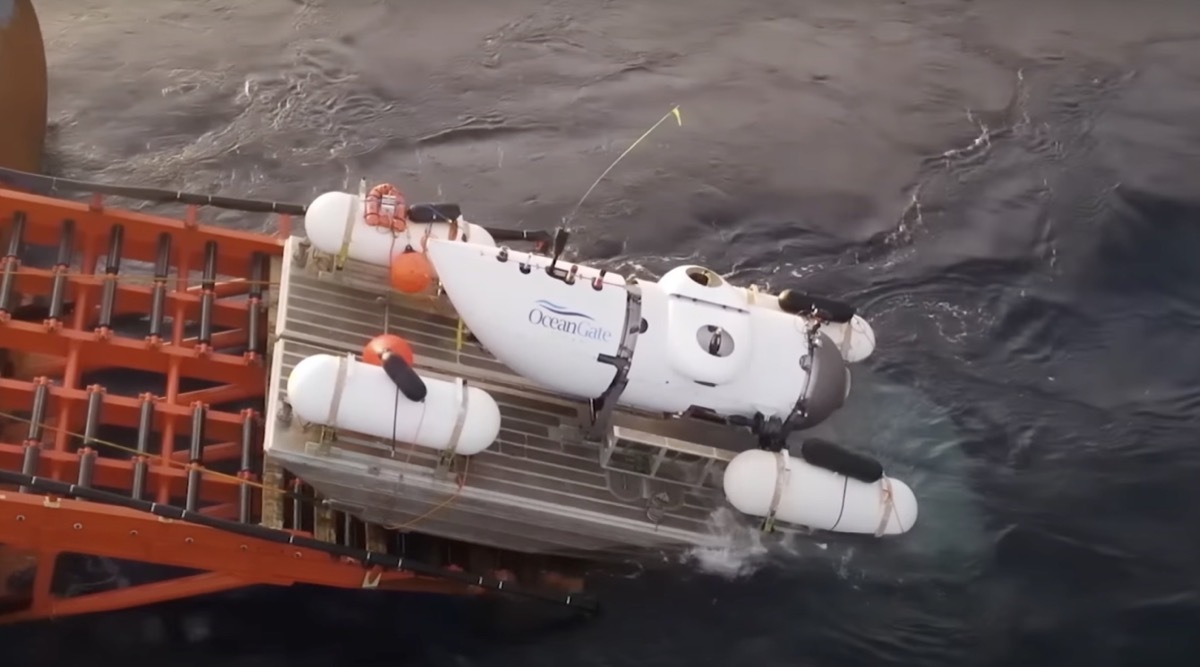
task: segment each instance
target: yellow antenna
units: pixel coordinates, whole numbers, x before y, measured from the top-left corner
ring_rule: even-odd
[[[682,127],[682,121],[679,106],[676,105],[639,137],[612,162],[600,175],[584,194],[564,221],[563,228],[572,220],[586,199],[619,162],[643,141],[661,125],[673,116],[676,120],[678,125]]]

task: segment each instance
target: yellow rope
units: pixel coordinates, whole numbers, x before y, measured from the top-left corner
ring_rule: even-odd
[[[464,459],[464,465],[462,473],[458,477],[458,484],[455,491],[445,499],[426,512],[402,524],[391,524],[383,526],[387,529],[399,531],[409,529],[421,522],[428,519],[441,510],[449,506],[457,500],[462,490],[466,484],[469,467],[470,459]]]
[[[160,280],[149,274],[127,274],[109,275],[101,273],[71,272],[63,272],[56,274],[51,271],[34,271],[19,268],[11,272],[14,276],[35,275],[49,279],[56,275],[66,276],[68,278],[82,278],[84,283],[91,285],[102,285],[107,282],[112,281],[124,286],[150,286]],[[233,284],[247,287],[257,285],[270,289],[282,285],[282,280],[253,280],[237,278],[216,281],[216,288]],[[439,298],[434,294],[405,294],[404,299],[426,303],[435,303]],[[186,291],[190,293],[198,293],[201,289],[198,284],[192,284]],[[171,285],[177,280],[173,276],[165,279],[166,284]],[[171,286],[168,291],[172,293],[179,293]]]
[[[288,494],[284,490],[271,488],[261,483],[213,470],[196,464],[195,468],[212,477],[225,479],[255,487],[265,491]],[[145,456],[152,459],[164,460],[160,455],[140,452],[136,449],[110,441],[96,438],[91,438],[88,442],[131,454],[137,456]],[[4,418],[28,425],[34,424],[32,419],[8,412],[0,411],[0,418]],[[85,440],[84,435],[43,423],[43,428],[53,433],[61,432],[76,439]],[[193,464],[168,458],[165,460],[167,466],[175,465],[184,469],[193,469]]]
[[[97,284],[110,281],[127,284],[132,283],[152,284],[158,280],[151,274],[125,274],[111,275],[100,273],[72,272],[33,271],[19,268],[11,273],[18,275],[58,275],[70,278],[86,278]],[[166,458],[166,465],[177,465],[185,469],[199,469],[203,475],[230,480],[297,500],[304,500],[299,495],[285,490],[269,487],[264,484],[189,463]],[[410,528],[448,506],[456,500],[466,482],[466,476],[469,463],[469,458],[460,477],[458,486],[453,494],[425,513],[403,524],[385,527],[400,530]],[[258,281],[238,278],[217,283],[227,284],[275,286],[280,285],[281,281],[262,280]],[[136,455],[143,455],[135,449],[102,439],[92,438],[91,442],[102,446]],[[458,318],[456,330],[456,352],[460,355],[465,343],[465,323]],[[22,423],[31,424],[32,420],[10,413],[0,411],[0,418],[6,418]],[[69,436],[79,439],[84,439],[81,434],[63,430]],[[60,431],[55,426],[43,425],[50,432]],[[163,460],[161,456],[147,454],[149,458]],[[433,301],[436,297],[427,300]]]
[[[160,279],[149,273],[125,273],[119,274],[91,273],[79,271],[68,271],[56,272],[51,269],[32,270],[27,268],[18,268],[10,272],[16,276],[37,276],[50,279],[56,276],[63,276],[69,279],[84,279],[96,284],[112,281],[123,284],[145,284],[150,285],[159,280],[163,280],[168,283],[175,283],[178,277],[173,275]],[[270,286],[280,285],[282,281],[260,280],[252,280],[244,278],[226,278],[215,282],[218,286],[232,284],[251,286],[255,285]],[[197,284],[190,288],[198,291],[201,287]],[[195,281],[189,278],[191,282]]]
[[[203,466],[166,458],[166,466],[175,465],[185,469],[198,469],[202,475],[229,480],[268,492],[283,495],[298,501],[308,499],[287,490],[270,487],[262,483],[210,469]],[[385,526],[385,528],[396,530],[408,529],[423,521],[454,502],[458,497],[466,483],[469,466],[469,459],[464,459],[464,470],[459,476],[457,488],[451,495],[425,513],[403,524]],[[146,456],[152,459],[164,460],[159,455],[143,454],[136,449],[103,439],[91,438],[88,442],[131,454],[137,456]],[[28,425],[34,424],[33,420],[10,412],[0,411],[0,418],[7,419]],[[62,432],[71,437],[82,440],[86,438],[81,434],[49,425],[43,424],[43,428],[53,433]]]

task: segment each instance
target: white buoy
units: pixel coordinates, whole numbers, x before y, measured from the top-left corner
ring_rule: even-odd
[[[886,535],[896,535],[910,531],[918,517],[918,506],[913,490],[904,482],[884,476],[871,484],[808,463],[785,452],[774,453],[763,450],[748,450],[740,453],[727,464],[723,482],[726,498],[735,509],[753,517],[766,518],[775,507],[775,521],[833,532]]]
[[[404,397],[382,367],[360,362],[351,355],[343,357],[326,354],[317,354],[302,360],[292,370],[287,383],[287,398],[295,415],[308,422],[345,429],[372,436],[439,450],[453,449],[458,454],[471,455],[484,451],[497,439],[500,427],[500,410],[494,399],[484,390],[466,385],[462,380],[448,381],[419,375],[427,388],[426,398],[418,404]]]
[[[308,206],[304,221],[306,235],[313,247],[324,253],[337,255],[347,243],[347,258],[378,266],[388,266],[392,256],[403,251],[407,245],[420,252],[424,237],[448,240],[453,227],[447,222],[420,223],[408,221],[403,231],[395,232],[389,227],[368,225],[365,219],[363,198],[351,193],[334,191],[321,194]],[[457,222],[457,239],[465,242],[494,246],[495,241],[487,230],[479,225],[465,221],[460,217]]]

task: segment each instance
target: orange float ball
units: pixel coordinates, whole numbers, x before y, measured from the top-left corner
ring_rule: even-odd
[[[433,280],[433,267],[423,253],[407,250],[392,257],[390,268],[390,283],[393,289],[404,293],[413,294],[422,292],[429,288]]]
[[[363,349],[363,358],[365,363],[382,366],[382,355],[386,351],[403,359],[408,365],[412,366],[414,358],[412,349],[408,342],[399,336],[388,334],[382,334],[372,339]]]

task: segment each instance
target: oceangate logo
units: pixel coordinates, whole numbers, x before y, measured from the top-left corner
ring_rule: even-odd
[[[533,325],[556,330],[567,334],[604,342],[611,340],[613,336],[612,332],[596,324],[595,319],[586,313],[570,309],[547,300],[542,299],[534,302],[534,307],[528,312],[528,321]]]

